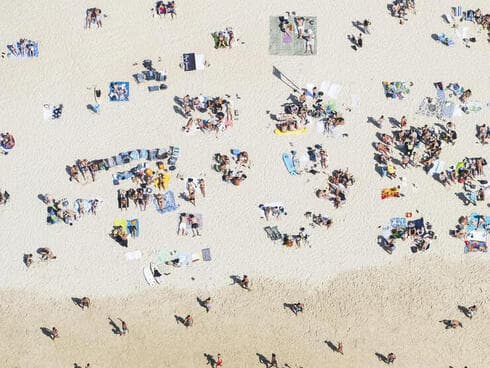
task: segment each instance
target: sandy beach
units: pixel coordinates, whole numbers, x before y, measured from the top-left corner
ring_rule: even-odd
[[[454,5],[442,1],[418,2],[416,15],[410,14],[405,25],[390,15],[385,2],[361,4],[352,0],[307,2],[279,1],[251,3],[209,0],[199,6],[189,1],[177,1],[177,17],[153,15],[154,2],[126,1],[76,4],[60,3],[4,4],[1,48],[24,37],[38,42],[40,56],[26,59],[2,58],[0,101],[4,110],[0,131],[15,136],[15,147],[1,158],[0,190],[10,193],[8,204],[0,206],[2,256],[0,260],[0,320],[3,332],[0,342],[0,362],[3,367],[74,367],[74,363],[96,367],[207,367],[206,354],[222,354],[225,367],[263,367],[274,351],[281,367],[334,367],[385,366],[374,354],[396,353],[398,367],[489,367],[489,270],[488,252],[464,253],[464,242],[449,235],[461,216],[490,214],[488,198],[466,207],[462,202],[462,184],[445,187],[419,167],[397,168],[398,178],[381,177],[374,165],[376,133],[390,134],[396,128],[387,121],[381,130],[368,122],[369,118],[406,116],[410,125],[418,127],[445,122],[415,113],[426,96],[435,97],[434,82],[458,83],[473,90],[471,100],[481,102],[482,110],[452,117],[458,136],[455,145],[445,144],[439,158],[449,166],[471,157],[490,158],[489,147],[478,142],[476,128],[489,121],[490,83],[487,34],[470,21],[463,24],[477,41],[467,48],[442,18]],[[131,205],[126,212],[118,208],[117,191],[131,184],[113,185],[112,173],[132,168],[133,163],[97,173],[96,181],[71,182],[65,169],[84,157],[89,160],[113,156],[122,151],[177,146],[181,152],[169,184],[179,206],[176,211],[160,215],[153,204],[144,212]],[[309,124],[306,134],[285,136],[273,134],[276,122],[270,115],[279,113],[293,90],[273,74],[274,67],[302,88],[327,81],[342,86],[336,103],[345,121],[341,136],[327,136]],[[301,152],[319,143],[328,151],[328,171],[347,168],[356,180],[340,209],[314,195],[316,189],[326,186],[328,174],[289,176],[280,155],[291,150]],[[183,132],[186,119],[178,113],[176,99],[187,95],[228,96],[238,113],[232,126],[220,135]],[[269,55],[270,17],[283,15],[287,11],[316,18],[316,55],[289,56]],[[397,250],[390,255],[378,245],[381,228],[406,212],[429,221],[437,237],[426,252],[412,253],[409,240],[397,243]],[[41,199],[47,192],[57,199],[100,198],[103,202],[95,215],[87,214],[73,225],[46,223],[46,206]],[[212,260],[178,268],[170,267],[161,284],[150,288],[142,272],[161,250],[195,253],[210,247]],[[225,182],[212,167],[214,155],[233,149],[247,150],[252,165],[240,187]],[[132,78],[149,58],[157,70],[167,70],[166,89],[152,92]],[[140,219],[140,236],[122,248],[109,235],[115,219]],[[263,227],[275,225],[285,234],[295,234],[305,226],[311,238],[304,246],[288,248],[268,239]],[[203,214],[202,236],[177,235],[180,212]],[[235,49],[215,49],[211,33],[232,26],[238,40]],[[210,66],[201,71],[186,72],[179,66],[183,52],[203,54]],[[404,100],[385,98],[382,81],[414,82]],[[351,22],[368,18],[372,24],[361,49],[354,51],[346,35],[360,33]],[[204,177],[207,197],[197,194],[196,206],[185,200],[186,179]],[[129,81],[129,102],[109,102],[109,87],[111,81]],[[288,214],[268,222],[260,216],[259,204],[281,202]],[[84,29],[86,8],[101,7],[103,28]],[[330,228],[311,227],[305,212],[328,214],[334,221]],[[112,333],[108,318],[127,320],[130,333],[122,338]],[[43,120],[44,104],[64,105],[60,119]],[[404,197],[380,200],[381,189],[399,185]],[[250,275],[252,290],[248,292],[232,282],[232,276]],[[58,258],[42,263],[35,250],[48,246]],[[430,37],[443,31],[457,42],[449,48]],[[457,307],[478,304],[478,314],[470,321]],[[71,299],[89,296],[94,304],[84,312]],[[305,303],[305,311],[296,317],[283,303]],[[61,337],[53,342],[40,329],[57,326]],[[464,6],[490,13],[487,2],[474,0]],[[99,114],[86,107],[94,102],[94,89],[101,89]],[[461,320],[463,329],[444,329],[443,319]],[[213,308],[208,314],[195,299],[213,298]],[[334,351],[325,341],[344,343],[344,356]],[[176,321],[191,314],[195,325],[188,329]],[[33,252],[35,262],[27,269],[21,256]],[[129,261],[126,252],[141,251],[141,258]],[[353,106],[352,96],[360,98],[360,105]],[[488,166],[479,180],[488,179]]]

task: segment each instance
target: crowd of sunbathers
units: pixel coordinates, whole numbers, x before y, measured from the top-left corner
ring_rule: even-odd
[[[155,10],[158,15],[162,15],[166,16],[169,13],[172,19],[177,15],[175,1],[167,1],[169,2],[163,1],[158,1],[155,6]]]
[[[219,153],[214,156],[213,168],[217,171],[221,173],[223,181],[231,183],[236,186],[238,186],[247,179],[247,175],[243,171],[250,168],[250,162],[248,153],[245,151],[231,150],[232,156],[231,160],[227,154],[221,154]]]
[[[102,26],[102,13],[101,9],[95,8],[90,8],[86,10],[86,19],[85,28],[89,28],[94,24],[98,27],[96,28],[101,28]]]
[[[191,98],[188,94],[178,101],[183,109],[183,113],[186,118],[188,118],[187,122],[182,128],[184,132],[188,133],[194,130],[199,130],[202,132],[213,132],[217,135],[233,125],[233,110],[230,101],[221,97],[208,97],[200,95],[199,96]],[[202,115],[207,114],[207,116]]]
[[[279,121],[276,125],[277,129],[281,132],[293,131],[302,129],[311,122],[311,118],[323,119],[325,126],[325,131],[330,132],[336,127],[345,124],[344,118],[339,115],[336,110],[330,104],[326,104],[324,100],[324,93],[319,91],[317,87],[313,87],[312,91],[303,90],[300,95],[292,99],[294,101],[285,103],[283,113],[278,114],[274,117]]]
[[[432,226],[429,222],[425,222],[421,219],[416,221],[408,221],[407,226],[397,226],[391,229],[390,235],[384,240],[387,241],[383,244],[383,248],[390,254],[396,249],[395,242],[396,239],[406,240],[409,239],[413,241],[414,247],[411,252],[424,251],[429,250],[432,239],[437,239],[437,237],[432,230]]]
[[[390,11],[392,16],[400,18],[400,24],[404,24],[404,22],[408,21],[407,16],[409,12],[413,13],[414,14],[416,13],[415,4],[415,0],[394,0],[392,4],[389,5]]]
[[[348,169],[344,170],[334,170],[328,180],[328,187],[324,189],[317,189],[315,193],[318,198],[331,200],[333,203],[336,209],[346,202],[346,193],[349,187],[353,185],[355,181],[353,175],[348,172]]]
[[[382,175],[386,175],[390,178],[396,178],[396,170],[395,163],[406,169],[409,164],[415,167],[422,166],[428,173],[441,153],[443,142],[454,144],[457,137],[455,126],[452,122],[448,122],[443,130],[436,126],[431,128],[426,125],[420,129],[412,126],[408,127],[408,122],[406,117],[402,116],[400,123],[401,129],[393,131],[393,135],[385,134],[378,134],[380,141],[373,144],[376,150],[375,159],[380,165],[378,167]],[[421,157],[417,150],[421,143],[425,145],[425,150]],[[393,157],[393,151],[396,147],[400,152],[401,159]],[[381,116],[378,122],[384,120],[384,116]]]
[[[231,27],[227,27],[224,31],[220,31],[213,33],[214,43],[215,41],[215,46],[213,46],[217,49],[222,48],[231,48],[236,47],[238,41],[235,37],[234,31]]]
[[[282,33],[286,34],[291,42],[295,36],[299,39],[304,40],[305,45],[305,49],[304,53],[314,53],[314,43],[315,35],[312,28],[308,28],[307,29],[308,25],[313,25],[314,20],[312,19],[301,16],[295,16],[295,13],[286,12],[286,16],[279,16],[279,28]]]

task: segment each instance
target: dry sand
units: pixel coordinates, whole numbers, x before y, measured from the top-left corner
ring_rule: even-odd
[[[458,82],[472,90],[474,99],[485,103],[489,100],[488,44],[483,33],[476,34],[478,42],[468,49],[459,41],[452,49],[435,42],[430,34],[452,30],[440,18],[452,5],[440,0],[417,4],[417,14],[401,27],[387,12],[385,3],[347,1],[298,3],[291,1],[255,3],[212,0],[199,5],[189,1],[178,2],[178,16],[175,20],[151,18],[152,1],[70,4],[57,1],[20,6],[13,2],[5,4],[1,17],[3,45],[25,37],[39,41],[40,57],[33,60],[2,60],[0,99],[3,112],[1,131],[14,134],[17,144],[12,153],[1,157],[0,188],[9,190],[12,201],[0,210],[2,254],[0,268],[2,337],[0,341],[0,362],[7,367],[67,367],[89,361],[95,367],[206,366],[205,353],[223,353],[226,367],[259,367],[257,352],[269,358],[272,351],[291,366],[318,367],[329,363],[339,367],[373,366],[378,364],[374,353],[396,352],[399,367],[446,366],[479,368],[489,366],[488,274],[490,270],[487,254],[463,255],[463,243],[447,235],[459,216],[473,211],[488,212],[487,202],[465,209],[454,188],[445,189],[420,169],[400,170],[408,182],[403,199],[380,201],[380,189],[394,184],[375,173],[372,144],[377,129],[366,122],[368,116],[407,116],[415,126],[435,122],[414,114],[424,96],[434,96],[433,81]],[[198,196],[197,209],[180,199],[181,210],[203,213],[205,224],[202,238],[177,238],[177,213],[159,215],[152,209],[142,213],[133,208],[122,216],[141,219],[142,233],[129,247],[143,251],[143,260],[128,262],[124,256],[125,250],[108,237],[114,219],[120,216],[110,175],[104,172],[96,182],[82,185],[69,181],[64,168],[79,158],[102,158],[127,150],[173,145],[182,147],[177,171],[185,176],[205,175],[209,192],[204,200]],[[361,107],[345,113],[347,138],[329,139],[313,131],[303,136],[279,137],[272,134],[273,122],[265,111],[278,112],[291,91],[271,74],[273,64],[301,86],[326,80],[344,86],[338,104],[350,103],[350,94],[361,96]],[[299,149],[321,142],[329,152],[329,170],[348,167],[357,179],[343,208],[337,210],[314,196],[314,189],[325,184],[325,175],[289,177],[279,155],[292,148]],[[239,94],[240,119],[221,137],[182,134],[183,118],[174,112],[174,96]],[[287,10],[318,17],[317,56],[283,57],[268,55],[269,17]],[[427,253],[413,255],[405,243],[390,257],[375,244],[379,229],[392,217],[416,210],[432,223],[439,237]],[[306,223],[303,213],[310,210],[330,214],[336,223],[328,231],[312,230],[311,248],[285,249],[268,241],[256,206],[269,201],[283,201],[289,215],[277,223],[282,231],[293,233]],[[161,288],[149,290],[141,271],[158,248],[194,251],[211,246],[214,261],[174,271]],[[86,216],[74,226],[45,226],[45,207],[37,195],[46,193],[71,199],[101,197],[105,204],[96,216]],[[455,146],[445,148],[441,158],[452,164],[467,156],[489,156],[489,149],[476,143],[475,124],[488,122],[489,108],[455,120],[459,138]],[[253,165],[249,177],[239,188],[226,185],[210,167],[213,154],[237,147],[249,151]],[[156,67],[169,71],[168,91],[151,93],[131,80],[145,58],[152,58]],[[91,114],[85,106],[93,101],[92,86],[97,85],[105,98],[110,80],[131,82],[130,103],[110,103],[103,97],[100,115]],[[409,97],[403,101],[385,100],[381,85],[382,80],[404,80],[416,82]],[[214,50],[210,33],[231,25],[244,44],[232,50]],[[371,19],[373,35],[364,37],[364,49],[354,53],[345,36],[356,31],[350,21]],[[212,66],[204,71],[185,73],[177,66],[182,52],[204,53]],[[59,258],[49,264],[36,263],[28,271],[22,263],[22,254],[46,246],[52,248]],[[85,8],[99,6],[106,15],[102,29],[83,30]],[[129,323],[130,336],[113,337],[106,317],[121,317]],[[42,106],[46,103],[65,105],[62,120],[42,121]],[[251,293],[229,286],[230,276],[247,273],[255,285]],[[208,317],[198,306],[194,298],[211,294],[217,299],[215,309]],[[479,303],[480,313],[468,323],[458,311],[457,304]],[[282,303],[305,301],[306,313],[296,318],[282,309]],[[87,312],[78,311],[69,298],[90,295],[95,305]],[[196,325],[189,331],[175,323],[174,314],[182,315],[195,314]],[[446,331],[439,320],[454,317],[463,321],[463,330]],[[41,333],[40,328],[57,326],[62,337],[54,343]],[[332,352],[323,341],[344,341],[345,357]],[[169,187],[177,194],[185,190],[184,182],[174,178]],[[490,11],[485,1],[471,1],[467,6]]]

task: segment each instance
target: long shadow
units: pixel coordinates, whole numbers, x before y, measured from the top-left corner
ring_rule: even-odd
[[[332,341],[326,340],[325,342],[330,349],[334,352],[337,352],[338,351],[337,347]]]
[[[112,332],[116,335],[121,335],[122,333],[122,332],[119,326],[109,317],[108,316],[109,322],[109,323],[113,328],[112,327]]]
[[[234,285],[237,284],[241,286],[241,278],[239,276],[235,275],[231,275],[229,276],[233,283],[230,285]]]
[[[259,353],[256,353],[257,357],[258,355],[259,363],[260,363],[265,365],[266,367],[267,368],[269,367],[270,361],[263,355]]]
[[[291,93],[288,97],[288,98],[286,99],[291,100],[292,103],[297,105],[301,104],[300,103],[297,97],[297,96]]]
[[[71,299],[73,303],[77,306],[81,308],[82,306],[81,302],[81,298],[73,297]]]
[[[367,123],[371,123],[372,124],[378,128],[381,128],[380,124],[378,123],[376,119],[371,116],[368,116],[367,119]]]
[[[463,192],[459,192],[454,194],[462,201],[465,206],[466,206],[470,204],[469,200],[468,200]]]
[[[347,37],[348,39],[351,43],[351,48],[355,51],[357,51],[357,41],[354,36],[349,34]]]
[[[174,317],[176,321],[177,324],[184,324],[185,321],[184,318],[181,317],[177,315],[174,315]]]
[[[182,98],[181,98],[178,96],[174,96],[174,103],[179,106],[182,107],[183,107],[183,102]]]
[[[179,106],[175,105],[173,107],[175,113],[179,114],[180,115],[185,118],[187,116],[184,113],[184,111]]]
[[[207,360],[207,365],[211,365],[212,368],[214,368],[216,364],[216,360],[215,359],[211,354],[205,353],[204,354],[204,355]]]
[[[471,316],[467,307],[459,305],[458,306],[458,310],[462,312],[466,317],[470,317]]]
[[[40,329],[44,335],[50,338],[51,339],[53,339],[52,331],[49,329],[45,327],[40,327]]]
[[[294,307],[294,304],[290,303],[283,303],[283,308],[289,309],[290,311],[296,315],[297,315],[297,312]]]
[[[376,352],[375,354],[378,359],[379,360],[384,362],[387,363],[387,357],[384,355],[380,353]]]
[[[273,67],[273,75],[277,78],[287,86],[292,89],[296,94],[300,89],[297,85],[274,66]]]
[[[46,203],[46,196],[43,194],[38,194],[37,198],[43,202],[44,203]]]
[[[396,119],[392,117],[389,117],[388,119],[390,124],[391,124],[393,128],[400,127],[401,127],[400,122]]]
[[[361,22],[357,21],[352,21],[352,25],[357,29],[364,34],[366,34],[364,27],[363,27]]]

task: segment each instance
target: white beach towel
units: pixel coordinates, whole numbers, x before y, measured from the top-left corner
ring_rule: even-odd
[[[327,94],[328,90],[329,90],[331,83],[332,82],[327,81],[323,81],[320,86],[319,90],[321,91],[325,94]]]
[[[156,282],[151,270],[149,266],[148,266],[143,269],[143,271],[145,279],[150,286],[155,286],[156,284]]]
[[[445,162],[439,159],[433,162],[433,166],[432,167],[428,172],[429,175],[433,176],[442,172],[444,169]]]
[[[342,88],[340,85],[333,83],[330,87],[326,95],[332,99],[337,99],[340,92]]]
[[[141,259],[142,255],[142,252],[139,250],[136,251],[128,252],[125,254],[127,260],[129,261],[138,260],[136,259]]]
[[[306,92],[307,96],[311,98],[312,96],[313,98],[313,92],[312,94],[313,88],[316,86],[312,83],[307,83],[306,86]]]

